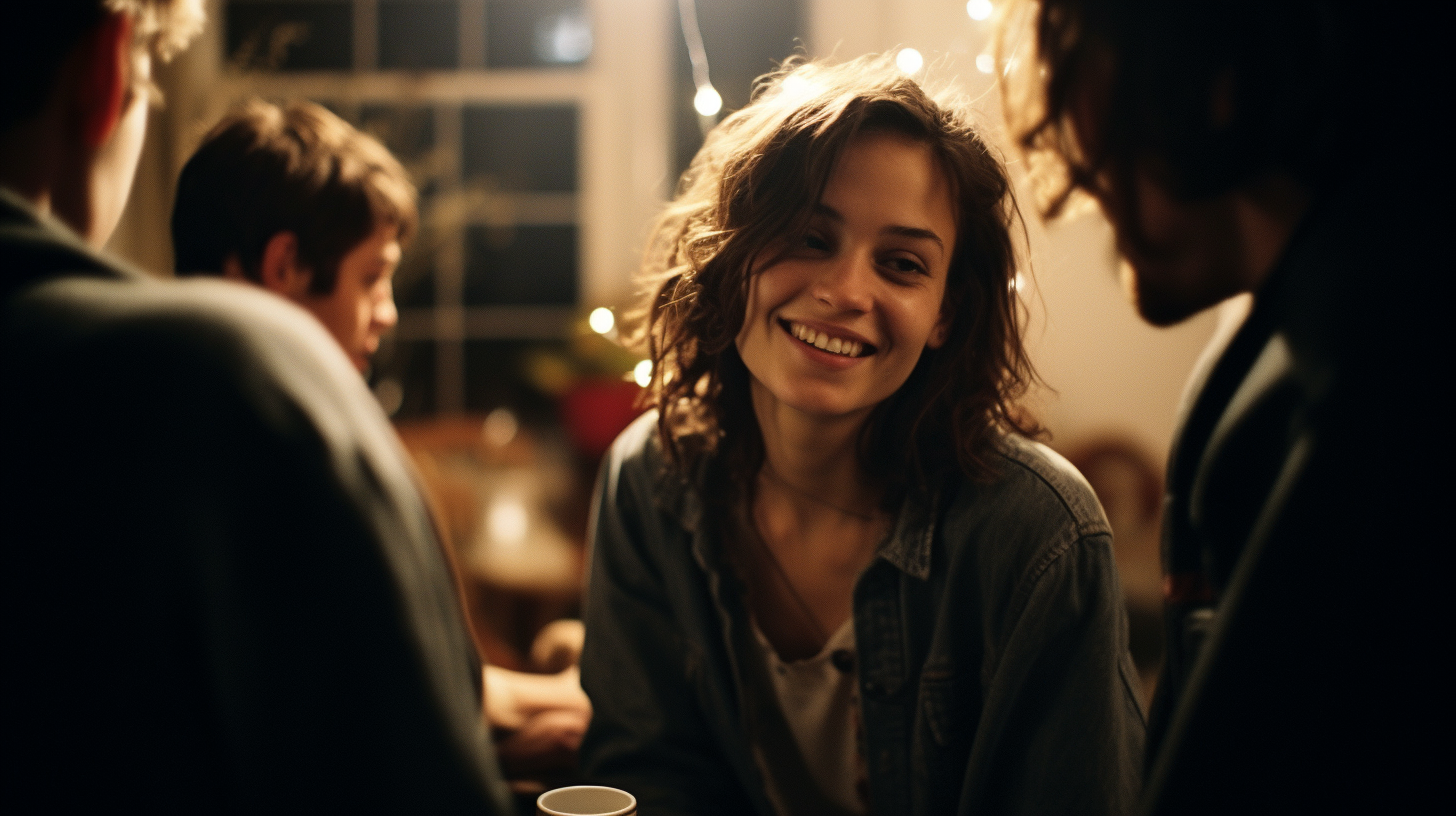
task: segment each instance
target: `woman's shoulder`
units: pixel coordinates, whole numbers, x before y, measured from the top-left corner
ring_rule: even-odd
[[[991,482],[962,481],[956,488],[942,521],[940,540],[946,554],[937,562],[952,570],[951,582],[966,580],[978,586],[978,606],[997,629],[1014,621],[1049,575],[1064,575],[1076,565],[1098,564],[1097,574],[1113,574],[1110,528],[1092,489],[1078,471],[1064,458],[1041,443],[1008,434],[999,446],[1000,466]]]
[[[988,482],[961,484],[949,509],[949,517],[965,522],[1000,525],[1045,536],[1078,538],[1110,533],[1110,527],[1093,490],[1079,471],[1063,457],[1045,445],[1018,435],[1006,434],[999,442],[997,454],[1000,460],[995,476]]]
[[[608,453],[607,465],[613,468],[643,468],[661,460],[661,450],[657,432],[657,410],[651,409],[641,414],[621,432],[611,446]]]
[[[648,410],[634,420],[614,441],[602,465],[601,486],[607,496],[621,499],[624,493],[634,495],[639,504],[655,506],[674,515],[690,514],[696,503],[696,490],[692,482],[684,477],[663,449],[658,427],[658,411]]]
[[[1067,459],[1044,444],[1018,435],[1008,434],[1003,438],[1000,452],[1006,462],[1003,478],[1016,489],[1033,493],[1051,504],[1058,505],[1077,523],[1106,528],[1107,522],[1101,506],[1092,488],[1083,475]]]

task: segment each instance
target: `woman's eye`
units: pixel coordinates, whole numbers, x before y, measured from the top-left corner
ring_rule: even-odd
[[[805,236],[803,240],[803,245],[805,248],[817,251],[827,251],[829,248],[829,242],[819,235],[810,234]]]
[[[893,272],[903,275],[925,274],[926,270],[918,261],[908,257],[900,257],[899,256],[889,258],[884,261],[885,266]]]

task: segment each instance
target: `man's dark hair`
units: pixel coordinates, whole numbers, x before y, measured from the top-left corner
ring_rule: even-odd
[[[235,257],[250,280],[261,281],[261,261],[268,242],[280,232],[292,232],[297,238],[299,263],[311,272],[310,292],[318,296],[333,292],[340,260],[384,223],[398,226],[400,243],[408,241],[417,226],[416,191],[405,170],[383,145],[317,104],[298,101],[283,107],[254,99],[227,116],[214,127],[181,172],[171,223],[177,274],[222,274],[227,260]]]
[[[1435,59],[1409,37],[1414,28],[1402,13],[1339,0],[1027,0],[1002,29],[1001,60],[1022,87],[1007,96],[1007,112],[1014,136],[1041,163],[1044,211],[1054,216],[1077,188],[1096,191],[1107,175],[1126,178],[1134,161],[1152,160],[1145,168],[1174,195],[1187,200],[1216,196],[1268,171],[1287,172],[1317,194],[1350,175],[1351,165],[1376,152],[1395,134],[1412,135],[1438,106],[1412,92]]]
[[[125,13],[132,19],[133,49],[166,60],[183,48],[202,26],[203,16],[200,0],[43,0],[16,4],[4,12],[5,19],[0,24],[0,134],[40,113],[47,100],[61,64],[81,37],[98,25],[107,13]]]

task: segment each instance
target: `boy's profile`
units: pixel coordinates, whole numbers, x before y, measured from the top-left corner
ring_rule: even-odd
[[[317,104],[297,101],[282,107],[255,99],[227,115],[210,131],[181,173],[171,222],[178,275],[209,274],[250,281],[299,304],[320,320],[358,369],[365,370],[383,335],[398,322],[392,291],[392,275],[417,224],[416,191],[402,166],[381,144]]]

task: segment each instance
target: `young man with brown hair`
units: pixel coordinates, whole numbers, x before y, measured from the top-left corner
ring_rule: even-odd
[[[358,376],[317,322],[274,297],[221,281],[157,281],[101,253],[127,197],[145,129],[150,58],[180,49],[202,21],[198,0],[51,0],[26,7],[0,29],[0,288],[0,517],[6,522],[0,567],[0,651],[6,658],[6,694],[0,708],[0,810],[11,811],[505,813],[510,805],[480,715],[479,674],[445,563],[397,441]]]
[[[1436,660],[1453,642],[1447,595],[1450,535],[1441,510],[1450,498],[1451,429],[1441,382],[1452,343],[1444,207],[1430,196],[1450,170],[1446,152],[1431,142],[1446,48],[1434,40],[1445,29],[1400,11],[1340,0],[1042,0],[1032,3],[1019,76],[1033,91],[1007,112],[1023,146],[1055,177],[1045,211],[1054,214],[1077,189],[1095,196],[1114,228],[1129,290],[1147,321],[1167,326],[1236,294],[1252,293],[1252,309],[1236,330],[1217,339],[1196,370],[1169,467],[1164,523],[1167,658],[1150,724],[1149,776],[1142,807],[1148,814],[1402,812],[1449,797],[1451,704]]]
[[[323,323],[358,369],[365,370],[383,335],[398,322],[391,286],[403,245],[409,241],[417,226],[416,191],[402,166],[383,146],[319,105],[298,101],[283,107],[255,99],[221,119],[182,169],[171,221],[178,275],[208,274],[249,281],[301,305]]]

